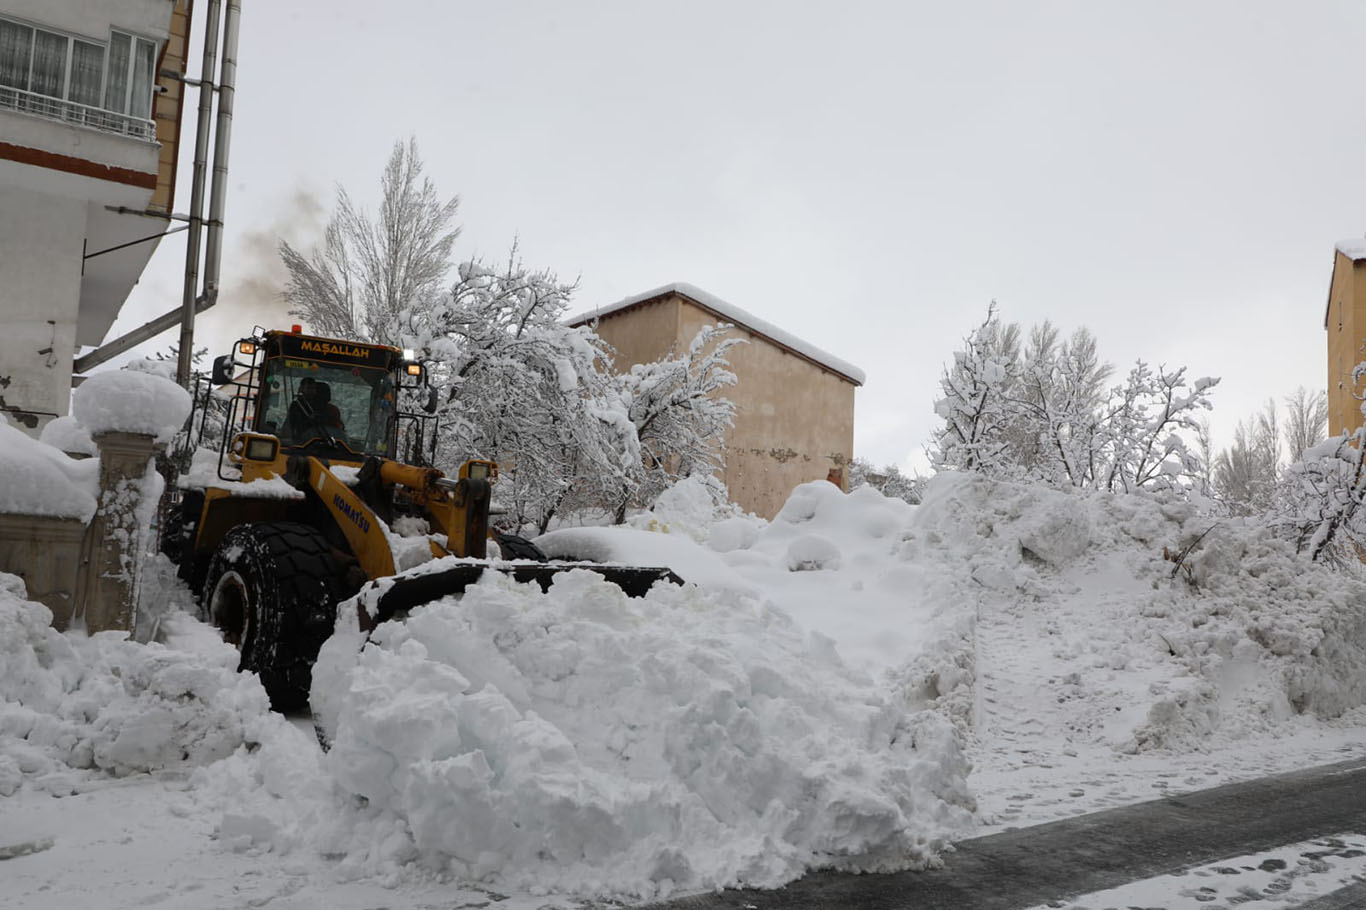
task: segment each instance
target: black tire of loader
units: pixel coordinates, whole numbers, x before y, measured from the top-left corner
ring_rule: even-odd
[[[307,707],[312,666],[324,641],[333,631],[337,603],[354,593],[346,584],[343,569],[323,536],[308,525],[288,521],[241,525],[225,535],[208,568],[201,604],[210,621],[227,633],[240,633],[245,625],[246,639],[238,642],[241,657],[238,670],[257,672],[275,710],[286,713]],[[231,616],[233,597],[242,597],[242,617]],[[217,605],[214,596],[225,575],[237,573],[226,582]]]

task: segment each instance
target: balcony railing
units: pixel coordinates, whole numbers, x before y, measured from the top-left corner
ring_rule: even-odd
[[[156,139],[156,128],[153,121],[0,85],[0,110],[9,110],[32,114],[46,118],[111,133],[152,141]]]

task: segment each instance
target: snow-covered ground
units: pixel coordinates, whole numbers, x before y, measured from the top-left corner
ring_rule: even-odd
[[[704,491],[686,483],[631,528],[562,529],[542,541],[563,556],[672,566],[691,583],[632,600],[590,573],[569,573],[547,593],[496,576],[382,629],[365,645],[346,609],[315,673],[314,705],[332,749],[319,748],[310,719],[273,716],[255,679],[234,674],[236,654],[187,612],[163,620],[164,642],[141,647],[111,635],[55,634],[12,576],[0,583],[0,858],[0,905],[18,908],[99,906],[415,908],[572,906],[577,898],[632,901],[732,885],[775,886],[812,868],[920,868],[956,839],[1366,753],[1366,581],[1310,565],[1254,523],[1209,518],[1181,501],[1074,494],[941,474],[919,507],[819,482],[799,487],[773,523],[713,510]],[[164,566],[153,566],[144,593],[193,609]],[[1288,902],[1304,880],[1320,893],[1334,883],[1285,873],[1260,883]],[[1337,881],[1362,872],[1351,863],[1327,864]]]

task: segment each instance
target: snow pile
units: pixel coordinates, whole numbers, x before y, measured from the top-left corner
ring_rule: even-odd
[[[40,441],[70,455],[96,456],[99,452],[90,434],[73,416],[68,415],[55,418],[44,427],[40,435]]]
[[[15,514],[77,519],[87,523],[96,511],[98,494],[98,461],[77,461],[50,445],[35,440],[20,430],[9,425],[0,414],[0,512]]]
[[[903,676],[907,667],[938,651],[938,642],[958,624],[959,581],[937,564],[908,560],[902,550],[916,507],[866,486],[846,494],[829,482],[817,481],[798,485],[770,524],[751,518],[731,518],[712,527],[706,544],[740,575],[805,628],[838,643],[839,653],[850,665],[875,676]]]
[[[622,527],[561,528],[536,538],[534,543],[549,559],[646,567],[669,567],[684,581],[715,591],[741,595],[758,596],[758,590],[716,554],[700,546],[689,535]]]
[[[246,740],[249,726],[268,711],[268,700],[255,677],[236,674],[237,653],[219,642],[212,657],[130,642],[121,633],[102,633],[89,638],[74,633],[63,635],[51,628],[51,612],[43,605],[26,600],[23,581],[0,572],[0,796],[12,795],[25,781],[54,793],[69,792],[84,772],[97,770],[120,776],[178,766],[205,764],[228,756]]]
[[[710,528],[719,520],[738,514],[738,507],[729,502],[725,485],[711,475],[693,474],[677,482],[662,492],[649,510],[631,516],[627,523],[632,527],[659,532],[684,534],[698,541],[706,540]]]
[[[910,529],[904,555],[914,562],[938,564],[973,583],[964,600],[976,611],[975,658],[1000,671],[1030,672],[1029,685],[1046,684],[1070,743],[1103,743],[1126,753],[1157,749],[1196,750],[1272,729],[1300,713],[1331,718],[1366,702],[1366,584],[1358,577],[1314,565],[1265,528],[1241,519],[1214,519],[1185,502],[1150,497],[1075,493],[989,481],[967,475],[939,475],[931,481]],[[970,675],[959,684],[980,682]]]
[[[188,392],[164,377],[140,370],[117,370],[98,373],[90,377],[74,391],[72,401],[72,413],[80,424],[93,436],[108,432],[123,432],[153,435],[161,442],[169,442],[190,414],[191,400]]]
[[[972,820],[966,765],[953,727],[933,711],[912,712],[842,664],[825,638],[805,636],[785,615],[754,599],[662,584],[643,599],[630,599],[589,571],[562,576],[547,594],[495,574],[463,594],[419,609],[403,623],[385,624],[362,649],[353,607],[344,612],[314,671],[313,705],[334,743],[323,763],[345,791],[363,797],[366,808],[352,825],[350,863],[374,872],[410,862],[507,887],[549,888],[581,893],[653,897],[681,888],[779,884],[814,866],[869,870],[924,866]]]

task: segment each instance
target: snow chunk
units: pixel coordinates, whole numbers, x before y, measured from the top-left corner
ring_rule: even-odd
[[[69,788],[80,772],[101,771],[120,776],[181,766],[205,764],[225,757],[245,742],[248,725],[268,710],[268,699],[255,677],[235,673],[236,651],[218,641],[215,652],[205,655],[171,651],[159,645],[139,645],[112,631],[89,637],[76,633],[62,634],[51,628],[51,612],[43,605],[25,600],[22,580],[0,572],[0,754],[15,757],[23,780],[48,788]],[[13,776],[0,769],[0,781],[11,780]]]
[[[840,551],[832,542],[818,535],[804,535],[792,541],[787,548],[786,559],[787,568],[792,572],[826,569],[837,569],[840,565]]]
[[[747,549],[753,545],[766,522],[752,517],[737,517],[721,520],[712,526],[706,541],[708,547],[717,553],[726,553],[736,550]]]
[[[40,435],[40,441],[70,455],[96,456],[99,452],[90,434],[74,417],[68,415],[55,418],[44,427]]]
[[[715,553],[702,547],[688,535],[664,533],[618,526],[558,529],[536,538],[533,542],[551,559],[639,566],[661,566],[670,568],[684,581],[710,588],[741,594],[756,595],[756,589],[739,576]]]
[[[87,523],[96,512],[98,496],[98,462],[94,459],[79,461],[71,458],[58,449],[36,440],[0,419],[0,512],[58,518],[74,518]]]
[[[191,412],[190,394],[171,381],[155,374],[136,370],[112,370],[93,375],[80,385],[73,394],[72,411],[78,421],[92,436],[107,432],[123,432],[153,435],[160,442],[169,442]]]

